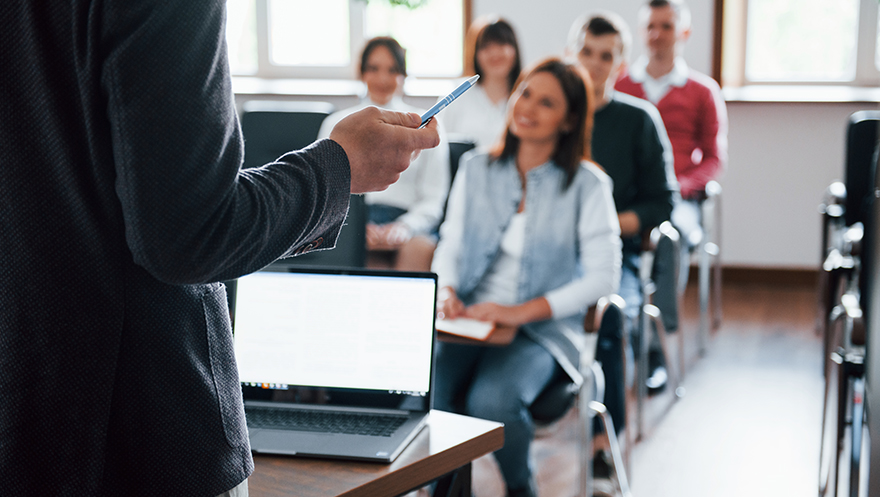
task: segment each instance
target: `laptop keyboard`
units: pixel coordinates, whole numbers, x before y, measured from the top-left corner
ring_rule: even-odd
[[[408,419],[403,416],[369,414],[363,413],[348,413],[257,407],[246,407],[246,417],[248,425],[254,428],[283,429],[298,431],[364,435],[389,437]]]

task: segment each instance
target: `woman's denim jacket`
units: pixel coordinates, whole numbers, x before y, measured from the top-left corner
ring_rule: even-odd
[[[544,295],[580,276],[578,226],[582,197],[592,190],[600,178],[581,167],[569,187],[564,189],[566,173],[551,161],[528,172],[525,202],[526,225],[517,296],[517,301],[522,303]],[[473,156],[458,174],[466,174],[467,198],[466,217],[460,254],[457,294],[465,305],[473,305],[473,293],[498,254],[502,237],[522,198],[522,186],[518,171],[512,160],[492,162],[485,156]],[[521,330],[551,353],[567,374],[576,382],[582,381],[578,366],[585,309],[576,315],[525,324]]]

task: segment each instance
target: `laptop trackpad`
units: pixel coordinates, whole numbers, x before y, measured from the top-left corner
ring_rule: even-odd
[[[257,452],[262,452],[293,455],[297,454],[299,450],[294,450],[294,447],[299,447],[296,443],[299,437],[294,433],[286,431],[277,430],[251,429],[249,438],[252,449]]]
[[[257,429],[250,432],[250,441],[252,450],[257,452],[292,455],[333,456],[346,455],[350,457],[360,458],[374,456],[372,449],[377,443],[384,445],[393,439],[376,440],[376,437],[356,436],[341,436],[336,434],[264,429]],[[364,442],[370,442],[362,447],[356,442]]]

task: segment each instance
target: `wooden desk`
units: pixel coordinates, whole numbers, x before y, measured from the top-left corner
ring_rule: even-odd
[[[253,497],[270,497],[283,496],[316,497],[338,496],[353,497],[392,497],[406,493],[461,468],[465,477],[470,478],[470,462],[503,446],[503,426],[499,423],[438,411],[431,411],[425,428],[392,464],[327,460],[282,456],[254,455],[255,470],[248,480],[249,494]]]

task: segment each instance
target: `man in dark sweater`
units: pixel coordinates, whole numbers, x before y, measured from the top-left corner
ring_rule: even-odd
[[[592,144],[593,160],[600,165],[613,180],[613,195],[618,214],[623,242],[623,262],[619,293],[626,300],[626,311],[632,325],[637,316],[643,300],[639,278],[641,235],[669,218],[679,190],[675,176],[672,149],[658,111],[649,102],[616,92],[613,88],[630,44],[629,30],[624,22],[614,13],[599,13],[581,17],[572,26],[567,49],[568,55],[575,58],[590,74],[596,99]],[[657,292],[653,302],[661,309],[667,329],[677,329],[677,303],[675,294]],[[667,259],[658,257],[654,270],[654,278],[675,278],[672,269],[661,264]],[[661,370],[662,363],[655,352],[653,364],[658,374],[649,383],[665,383],[665,370]]]
[[[0,493],[5,495],[214,496],[241,486],[253,469],[236,366],[224,286],[218,282],[258,270],[280,257],[334,246],[352,193],[384,189],[406,169],[415,150],[438,145],[436,125],[417,131],[418,115],[368,109],[339,123],[329,138],[260,168],[240,170],[244,151],[234,105],[224,40],[225,0],[199,2],[51,0],[40,2],[13,0],[0,5],[0,111],[0,206],[0,460]]]
[[[649,102],[614,91],[613,86],[619,73],[628,45],[628,31],[621,20],[611,13],[591,15],[578,20],[572,28],[568,50],[590,73],[597,102],[593,132],[593,160],[605,169],[614,182],[613,194],[618,212],[624,246],[624,267],[630,266],[624,279],[638,276],[637,262],[642,232],[669,219],[679,188],[674,174],[672,150],[658,111]],[[623,295],[629,304],[642,302],[640,296]]]

